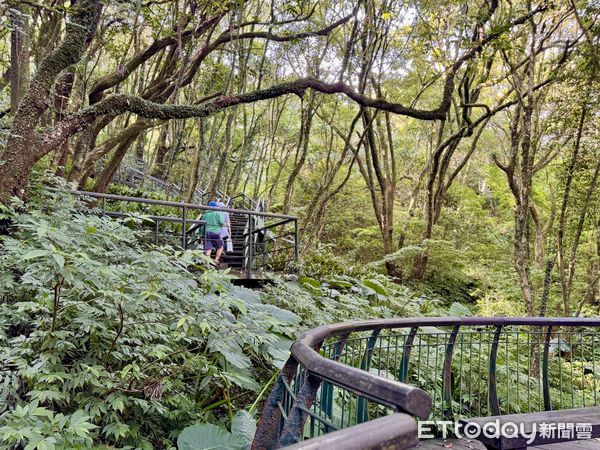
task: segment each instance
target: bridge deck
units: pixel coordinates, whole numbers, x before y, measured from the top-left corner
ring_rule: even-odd
[[[422,440],[416,448],[419,450],[440,450],[444,449],[463,450],[486,450],[485,446],[480,441],[463,438],[461,439],[455,439],[439,440],[435,439],[429,440]],[[568,449],[579,450],[600,450],[600,440],[594,439],[575,441],[570,442],[528,447],[528,449],[535,450],[564,450]]]

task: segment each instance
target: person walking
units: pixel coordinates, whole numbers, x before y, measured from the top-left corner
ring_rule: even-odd
[[[221,234],[221,230],[225,223],[221,212],[214,210],[209,210],[203,215],[203,219],[205,222],[206,235],[205,236],[205,255],[210,257],[213,249],[216,251],[215,262],[219,267],[220,263],[220,259],[223,252],[224,243]],[[208,206],[213,207],[217,207],[217,203],[215,201],[211,201]]]
[[[231,237],[232,236],[231,229],[230,217],[228,212],[222,210],[221,214],[225,223],[225,225],[221,228],[220,235],[224,242],[224,247],[226,251],[233,251]],[[221,201],[217,201],[217,206],[221,208],[225,208],[225,204]]]

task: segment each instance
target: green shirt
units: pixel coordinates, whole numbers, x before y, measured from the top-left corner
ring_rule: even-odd
[[[220,234],[221,228],[225,224],[221,213],[217,211],[210,210],[205,213],[203,219],[206,223],[206,231],[218,234]]]

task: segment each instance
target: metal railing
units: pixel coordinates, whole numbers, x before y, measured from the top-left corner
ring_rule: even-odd
[[[129,164],[122,163],[117,170],[113,178],[113,181],[127,186],[134,189],[142,188],[149,191],[160,192],[166,195],[172,194],[183,198],[186,192],[178,185],[161,179],[148,174],[143,166],[135,167]],[[207,203],[210,194],[204,190],[196,188],[192,195],[192,201],[198,203]]]
[[[167,244],[185,249],[194,247],[202,237],[199,232],[204,221],[199,218],[201,213],[210,210],[215,210],[243,217],[246,224],[242,238],[232,241],[235,246],[243,246],[243,261],[242,270],[251,278],[256,270],[270,269],[275,271],[293,269],[298,263],[298,217],[243,209],[213,207],[202,205],[82,191],[68,191],[74,195],[96,200],[95,206],[100,214],[115,217],[124,217],[134,214],[142,215],[150,221],[152,243],[156,245]],[[275,254],[284,256],[278,259],[272,258]],[[278,230],[278,235],[273,234],[273,230]],[[287,231],[291,226],[293,231]]]
[[[299,252],[298,241],[299,237],[298,220],[292,216],[278,216],[275,221],[269,216],[263,215],[265,203],[261,200],[255,201],[250,198],[246,197],[251,203],[246,203],[250,211],[259,213],[249,217],[244,233],[244,265],[249,272],[257,268],[269,268],[275,270],[284,270],[291,261],[298,262],[299,258]]]
[[[240,209],[253,210],[259,210],[259,205],[263,201],[254,199],[248,196],[244,193],[240,193],[229,198],[230,206],[236,208]]]
[[[600,319],[562,318],[450,318],[416,318],[350,322],[324,326],[311,330],[292,346],[291,354],[266,402],[252,448],[280,448],[308,439],[294,448],[311,448],[312,439],[338,430],[349,439],[360,432],[357,425],[373,419],[384,428],[389,426],[380,418],[400,411],[418,417],[453,421],[468,418],[594,406],[600,406]],[[367,441],[365,448],[380,448],[383,433]],[[402,448],[391,445],[385,448]]]
[[[175,183],[169,182],[153,176],[148,173],[147,168],[144,162],[137,159],[129,158],[127,161],[120,164],[113,178],[114,182],[123,184],[131,188],[138,189],[142,188],[156,192],[160,192],[166,195],[174,194],[182,198],[185,196],[185,190]],[[192,202],[200,204],[207,204],[212,194],[207,189],[203,189],[196,187],[192,194]],[[231,206],[231,196],[219,190],[215,194],[227,207]]]
[[[290,450],[321,450],[325,449],[336,450],[372,450],[391,449],[402,450],[414,448],[418,443],[416,422],[412,416],[399,413],[357,425],[353,429],[351,434],[345,430],[340,430],[306,441],[286,447]]]

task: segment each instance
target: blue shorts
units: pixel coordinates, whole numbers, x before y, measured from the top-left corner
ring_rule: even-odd
[[[223,248],[224,244],[223,240],[219,233],[207,232],[205,239],[205,245],[204,247],[206,251],[211,251],[214,249],[219,249]]]

